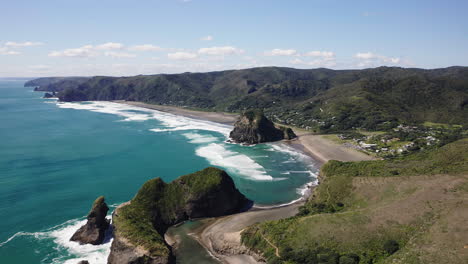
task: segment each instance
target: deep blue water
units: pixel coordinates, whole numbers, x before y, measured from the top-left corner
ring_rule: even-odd
[[[242,193],[259,204],[279,204],[289,202],[300,197],[300,188],[312,181],[317,170],[314,161],[284,144],[269,144],[250,147],[225,143],[227,133],[231,127],[113,103],[99,102],[57,104],[55,100],[41,98],[43,94],[23,87],[23,81],[0,81],[0,218],[0,263],[75,263],[81,259],[88,259],[91,264],[105,262],[109,244],[98,246],[80,246],[67,240],[80,225],[96,196],[104,195],[108,204],[115,206],[132,198],[138,189],[146,180],[157,177],[170,181],[182,175],[202,169],[208,166],[217,166],[227,170]]]

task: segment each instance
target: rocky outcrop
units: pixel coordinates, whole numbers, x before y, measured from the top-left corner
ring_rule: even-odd
[[[108,258],[108,264],[131,264],[135,263],[142,264],[161,264],[174,263],[174,258],[170,255],[166,254],[162,255],[155,255],[150,252],[142,247],[136,246],[128,241],[127,239],[122,236],[115,236],[111,248],[111,252]]]
[[[230,137],[234,142],[239,143],[255,144],[259,143],[276,141],[284,139],[291,139],[296,137],[292,129],[283,127],[279,128],[275,127],[274,123],[267,119],[264,115],[262,111],[258,110],[248,110],[241,114],[241,115],[234,125],[234,129],[230,132]]]
[[[55,98],[56,97],[56,93],[54,92],[51,93],[53,94],[49,93],[45,93],[43,97],[44,98]]]
[[[282,130],[283,134],[283,139],[290,140],[296,138],[297,136],[292,129],[288,127],[284,127],[280,126],[280,130]]]
[[[86,260],[82,260],[77,263],[78,264],[88,264],[90,263]]]
[[[109,220],[106,219],[106,216],[109,209],[105,202],[105,200],[103,196],[96,198],[93,204],[92,208],[87,217],[87,223],[78,229],[75,233],[70,240],[79,242],[81,244],[88,244],[97,245],[102,243],[105,237],[105,233],[109,226]]]
[[[108,264],[125,264],[134,263],[147,264],[172,263],[173,258],[170,246],[164,241],[164,234],[169,227],[186,220],[195,218],[220,216],[239,212],[248,207],[252,202],[237,190],[231,177],[225,171],[210,167],[198,172],[182,176],[170,183],[166,183],[159,177],[146,182],[130,202],[122,205],[115,210],[113,215],[114,239],[108,260]]]

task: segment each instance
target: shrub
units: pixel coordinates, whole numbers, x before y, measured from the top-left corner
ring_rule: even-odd
[[[398,251],[400,247],[398,242],[394,240],[387,240],[384,244],[384,248],[385,252],[386,252],[390,255],[391,255],[397,251]]]

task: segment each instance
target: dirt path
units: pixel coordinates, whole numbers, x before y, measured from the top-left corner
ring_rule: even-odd
[[[271,246],[275,249],[275,254],[279,259],[280,257],[279,250],[280,249],[276,246],[264,236],[263,232],[261,235],[264,240]]]

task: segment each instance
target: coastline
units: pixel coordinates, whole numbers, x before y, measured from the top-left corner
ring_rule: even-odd
[[[292,140],[285,140],[284,142],[289,143],[289,145],[304,152],[316,160],[322,165],[330,160],[349,161],[376,160],[376,158],[365,154],[356,150],[342,146],[330,140],[324,138],[320,135],[301,129],[295,127],[291,127],[295,132],[298,137]],[[233,125],[239,115],[230,113],[218,112],[209,112],[193,110],[180,107],[163,105],[157,105],[140,102],[116,100],[111,102],[151,109],[191,118],[219,123],[226,125]]]
[[[241,232],[247,227],[258,222],[276,220],[291,217],[297,214],[299,209],[313,193],[315,186],[309,183],[308,190],[304,192],[303,196],[296,200],[286,204],[266,207],[256,206],[245,212],[222,217],[199,220],[203,223],[202,227],[198,228],[193,233],[192,237],[200,243],[208,252],[222,263],[237,264],[245,263],[249,264],[260,263],[264,263],[262,257],[256,253],[252,252],[241,243]],[[304,130],[292,127],[295,131],[298,138],[291,140],[285,140],[284,142],[296,149],[308,155],[318,162],[320,167],[330,160],[349,161],[372,160],[375,158],[349,148],[344,147],[321,136]],[[219,112],[207,112],[194,110],[171,106],[154,105],[140,102],[118,101],[112,101],[112,102],[156,110],[186,117],[229,125],[233,125],[238,115]]]

